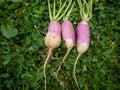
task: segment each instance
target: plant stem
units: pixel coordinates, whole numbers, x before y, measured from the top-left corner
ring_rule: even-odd
[[[93,0],[91,0],[90,4],[89,8],[90,7],[89,9],[90,13],[90,17],[89,17],[91,20],[92,16],[92,10]]]
[[[72,2],[72,0],[70,0],[70,1],[67,7],[64,12],[57,20],[60,20],[65,14],[68,10]]]
[[[92,10],[93,0],[89,0],[89,2],[88,2],[85,0],[83,0],[83,3],[81,0],[77,0],[78,4],[80,8],[80,13],[82,20],[89,21],[92,17]]]
[[[50,6],[50,2],[51,1],[47,0],[48,4],[49,11],[50,21],[52,21],[52,15]]]
[[[60,0],[60,4],[59,9],[61,8],[61,0]]]
[[[54,6],[53,13],[53,17],[55,17],[55,11],[56,9],[55,4],[55,0],[54,1]]]
[[[67,2],[66,0],[63,5],[59,10],[56,16],[55,17],[56,20],[59,16],[61,12],[65,6]]]
[[[80,10],[80,14],[82,19],[83,19],[82,8],[83,5],[82,4],[81,0],[77,0]]]
[[[64,20],[68,20],[68,19],[73,8],[75,4],[75,2],[73,2],[72,6],[68,12],[65,18],[64,19]]]

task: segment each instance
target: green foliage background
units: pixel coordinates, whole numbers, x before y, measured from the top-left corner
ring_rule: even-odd
[[[44,90],[43,64],[47,55],[47,50],[43,42],[45,35],[47,31],[47,27],[50,21],[49,18],[47,3],[45,0],[0,0],[0,90]],[[90,47],[86,53],[82,55],[78,62],[77,66],[76,73],[81,90],[120,90],[120,4],[119,0],[100,0],[95,2],[93,8],[93,18],[89,21],[91,32],[91,43]],[[47,90],[62,90],[63,88],[59,84],[55,78],[55,72],[60,64],[60,62],[65,54],[66,50],[65,46],[63,41],[61,46],[55,50],[54,49],[53,56],[58,59],[51,59],[47,67]],[[77,90],[76,85],[72,77],[73,64],[75,59],[77,56],[76,45],[66,60],[58,76],[65,82],[65,90]],[[76,25],[80,22],[79,8],[78,8],[77,3],[74,9],[71,14],[70,20],[73,24],[76,32]],[[62,24],[62,19],[61,22]]]

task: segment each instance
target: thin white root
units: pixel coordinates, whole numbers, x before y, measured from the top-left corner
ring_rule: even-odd
[[[43,69],[44,75],[44,80],[45,82],[44,81],[45,85],[44,86],[45,90],[46,90],[46,66],[49,59],[51,55],[52,49],[50,47],[48,54],[48,55],[45,61]]]
[[[56,72],[56,77],[57,81],[59,81],[62,85],[63,82],[58,78],[58,74],[60,70],[62,65],[67,57],[71,50],[70,48],[68,51],[67,49],[67,52],[64,57],[62,61],[62,62],[58,68]]]
[[[74,63],[73,72],[73,77],[79,90],[80,90],[76,76],[75,72],[76,70],[76,65],[80,56],[81,56],[81,53],[79,53]]]

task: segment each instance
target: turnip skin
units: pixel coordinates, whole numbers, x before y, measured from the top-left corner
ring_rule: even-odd
[[[60,46],[61,41],[61,37],[52,33],[48,32],[47,33],[44,41],[46,46],[47,47],[53,49],[54,49]]]
[[[71,50],[73,47],[75,43],[75,37],[74,30],[73,26],[71,22],[67,20],[65,20],[62,24],[62,37],[65,42],[65,47],[66,45],[67,50]]]
[[[44,40],[46,47],[53,49],[54,49],[60,46],[61,40],[61,26],[59,22],[55,21],[51,21],[48,27],[48,31],[45,37],[45,40]]]
[[[48,32],[55,34],[56,34],[61,37],[61,26],[59,22],[55,20],[51,21],[48,27]]]
[[[71,22],[67,20],[65,20],[62,24],[62,36],[63,40],[67,40],[71,39],[74,44],[75,40],[74,30],[73,26]]]
[[[82,53],[81,54],[85,52],[86,52],[89,47],[90,43],[90,33],[89,24],[85,21],[81,21],[77,26],[77,49],[78,53]]]

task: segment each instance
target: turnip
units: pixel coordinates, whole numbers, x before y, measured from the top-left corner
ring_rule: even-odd
[[[70,15],[72,9],[75,3],[74,1],[72,5],[72,6],[68,12],[67,13],[65,17],[64,18],[64,22],[62,24],[62,37],[65,42],[65,45],[67,49],[67,51],[64,57],[63,58],[62,62],[58,68],[57,71],[56,76],[57,80],[61,83],[60,84],[64,86],[62,82],[58,77],[58,73],[61,68],[61,67],[68,55],[72,49],[74,45],[75,42],[74,29],[72,24],[68,19]],[[69,4],[68,5],[68,6],[65,11],[67,11],[67,8],[68,10],[72,2],[72,0],[70,0]]]
[[[66,0],[63,5],[59,10],[57,14],[55,16],[55,0],[54,0],[53,15],[52,15],[50,6],[50,2],[51,1],[47,0],[48,4],[49,11],[50,21],[51,21],[48,27],[48,31],[45,37],[44,41],[45,45],[48,49],[48,55],[45,61],[43,69],[45,81],[45,87],[44,85],[45,90],[46,90],[46,69],[47,63],[50,57],[53,50],[54,49],[60,46],[61,40],[61,26],[59,22],[58,23],[58,18],[61,17],[62,18],[60,15],[61,12],[64,8],[67,2]]]
[[[83,0],[77,0],[78,4],[80,8],[80,13],[82,20],[77,26],[77,47],[78,55],[75,61],[73,71],[73,77],[77,85],[77,86],[79,90],[79,87],[76,76],[75,72],[76,68],[76,65],[80,56],[84,53],[86,52],[89,47],[90,41],[90,33],[88,21],[92,18],[92,8],[93,0],[89,0],[89,2],[88,2],[85,0],[81,1]]]

